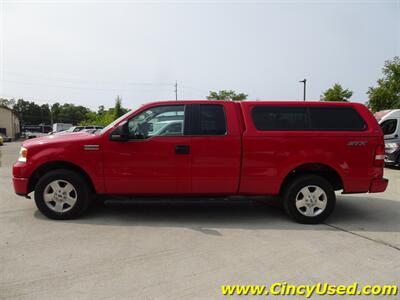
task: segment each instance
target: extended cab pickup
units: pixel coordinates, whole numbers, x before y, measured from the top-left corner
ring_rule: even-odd
[[[243,101],[165,101],[147,104],[135,111],[129,112],[100,131],[93,133],[54,135],[28,140],[23,143],[18,160],[13,168],[13,181],[15,192],[25,196],[34,191],[36,205],[43,214],[52,219],[66,219],[78,217],[86,210],[94,195],[159,196],[218,196],[241,195],[245,196],[270,195],[279,195],[287,213],[297,221],[304,223],[320,223],[329,216],[335,205],[335,191],[346,193],[384,192],[389,181],[383,178],[384,144],[382,131],[374,117],[364,105],[352,103]]]

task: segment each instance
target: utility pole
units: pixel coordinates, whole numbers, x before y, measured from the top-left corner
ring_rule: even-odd
[[[178,85],[176,80],[175,85],[175,97],[177,101],[178,99]]]
[[[303,101],[307,100],[306,99],[306,84],[307,80],[305,79],[302,80],[298,82],[304,83],[303,84]]]
[[[50,119],[51,125],[53,128],[53,116],[52,109],[52,105],[50,105]]]

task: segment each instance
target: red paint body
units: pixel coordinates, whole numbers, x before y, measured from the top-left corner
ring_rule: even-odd
[[[375,152],[378,145],[383,146],[383,137],[380,127],[372,115],[364,105],[351,103],[241,101],[237,103],[230,101],[167,101],[147,104],[126,116],[120,123],[151,107],[163,105],[220,104],[224,106],[227,123],[227,134],[222,136],[158,136],[143,140],[133,140],[122,142],[111,141],[108,136],[118,124],[100,134],[76,133],[43,137],[25,141],[22,145],[28,149],[28,158],[26,163],[17,162],[13,168],[13,178],[15,193],[23,195],[30,193],[34,187],[32,180],[35,171],[51,163],[66,163],[80,169],[90,180],[97,194],[143,195],[275,195],[279,194],[285,179],[295,170],[305,165],[317,165],[327,167],[335,172],[341,179],[343,193],[383,192],[389,183],[383,178],[383,164],[375,162]],[[258,131],[255,127],[250,114],[252,108],[259,105],[300,106],[353,106],[368,125],[367,130],[358,132],[336,131]],[[181,144],[190,145],[190,153],[186,155],[175,155],[175,146]],[[367,141],[364,146],[349,146],[350,141]],[[99,150],[85,150],[83,145],[99,145]]]

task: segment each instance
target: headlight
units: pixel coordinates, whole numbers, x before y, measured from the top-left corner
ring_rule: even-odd
[[[21,147],[20,150],[18,160],[20,162],[26,162],[27,160],[28,149],[23,147]]]
[[[393,153],[399,149],[400,147],[400,145],[396,143],[385,143],[385,152],[389,154]]]

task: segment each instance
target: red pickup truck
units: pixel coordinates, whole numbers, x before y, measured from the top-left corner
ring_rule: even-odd
[[[22,146],[18,160],[13,167],[13,181],[15,193],[26,196],[34,190],[36,205],[43,214],[52,219],[67,219],[79,217],[88,207],[94,195],[157,196],[219,196],[242,195],[247,197],[261,195],[279,195],[288,214],[298,222],[307,223],[320,223],[330,215],[335,205],[335,191],[346,193],[373,193],[385,191],[389,180],[383,178],[384,152],[383,134],[376,120],[364,105],[353,103],[241,101],[165,101],[147,104],[137,110],[128,113],[100,131],[93,133],[76,133],[48,136],[25,141]]]

